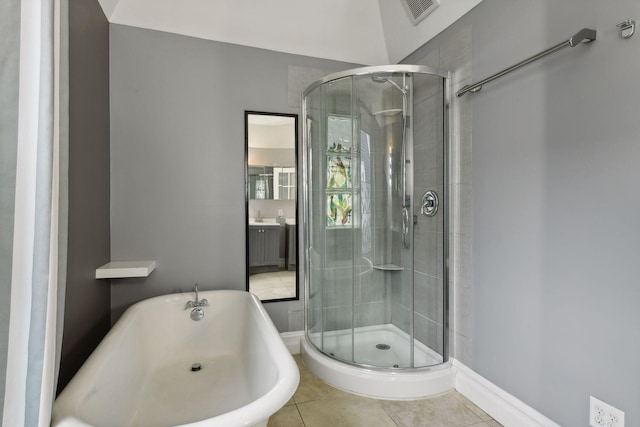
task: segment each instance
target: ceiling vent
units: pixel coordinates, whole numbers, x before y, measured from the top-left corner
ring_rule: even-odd
[[[413,24],[416,25],[437,8],[439,5],[440,0],[402,0],[406,6]]]

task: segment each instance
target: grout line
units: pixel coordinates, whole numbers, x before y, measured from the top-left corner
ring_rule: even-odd
[[[397,427],[399,427],[399,425],[395,420],[391,414],[386,410],[382,404],[382,403],[379,402],[380,406],[382,409],[396,426]]]
[[[299,408],[297,403],[294,403],[296,407],[296,409],[298,412],[300,418],[303,424],[303,426],[307,427],[306,426],[306,424],[302,415]]]

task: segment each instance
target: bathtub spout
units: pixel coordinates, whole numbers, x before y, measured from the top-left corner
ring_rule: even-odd
[[[185,306],[185,309],[198,307],[207,306],[209,305],[207,300],[203,298],[203,299],[199,300],[198,297],[198,285],[196,282],[194,286],[195,297],[195,301],[188,301]]]

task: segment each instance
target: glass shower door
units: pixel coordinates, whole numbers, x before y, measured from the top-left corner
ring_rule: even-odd
[[[411,367],[412,363],[410,335],[412,319],[408,310],[397,310],[392,303],[392,294],[401,289],[406,304],[410,306],[412,298],[412,231],[411,165],[410,161],[411,141],[407,128],[410,120],[410,99],[411,78],[408,74],[388,74],[357,76],[353,78],[354,115],[358,117],[359,129],[360,192],[359,231],[361,235],[360,262],[357,279],[354,284],[356,288],[354,351],[354,363],[380,367]],[[406,339],[398,339],[393,323],[394,319],[402,324],[400,328],[406,332]]]
[[[449,214],[448,207],[447,181],[448,149],[448,105],[447,80],[437,75],[425,74],[415,74],[413,82],[413,139],[414,181],[413,195],[416,223],[414,227],[414,276],[413,318],[415,366],[428,366],[441,363],[449,357],[446,352],[448,304],[447,284],[448,280],[448,271],[447,267],[449,230],[447,218]]]

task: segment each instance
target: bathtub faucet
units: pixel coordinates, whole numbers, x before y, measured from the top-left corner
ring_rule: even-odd
[[[194,286],[195,296],[195,301],[188,301],[186,304],[185,309],[198,307],[207,306],[209,305],[207,300],[203,298],[203,299],[199,300],[198,297],[198,285],[196,282]]]

